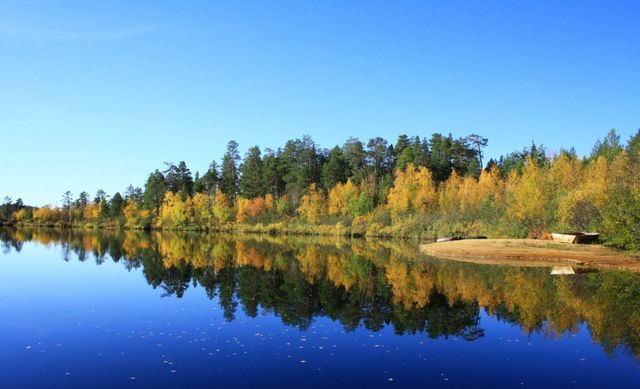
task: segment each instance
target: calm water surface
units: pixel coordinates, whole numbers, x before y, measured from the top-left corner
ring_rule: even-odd
[[[571,276],[551,276],[549,268],[500,267],[457,263],[422,257],[413,244],[377,241],[185,234],[80,232],[43,230],[1,230],[3,250],[0,256],[0,387],[10,387],[324,387],[328,385],[343,387],[640,387],[640,276],[617,271],[584,273]]]

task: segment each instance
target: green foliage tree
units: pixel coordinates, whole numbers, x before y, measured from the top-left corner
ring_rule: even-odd
[[[148,210],[153,211],[156,216],[159,214],[164,196],[167,190],[167,186],[164,175],[157,169],[152,173],[150,174],[145,184],[145,188],[143,198],[144,207]]]
[[[337,184],[346,182],[349,174],[349,167],[341,147],[335,146],[330,152],[327,157],[327,159],[322,168],[322,183],[324,188],[331,189]]]
[[[216,161],[212,161],[208,169],[203,176],[198,178],[194,183],[194,191],[198,193],[205,193],[211,195],[215,194],[218,187],[220,178]]]
[[[478,158],[479,166],[481,170],[483,166],[483,150],[488,144],[488,139],[476,134],[472,134],[466,137],[467,142],[469,142],[471,146],[475,151]]]
[[[617,133],[615,129],[611,129],[607,134],[603,140],[598,140],[594,146],[591,154],[590,159],[597,159],[598,156],[603,156],[609,160],[610,162],[614,160],[619,153],[623,151],[623,147],[620,143],[620,137]]]
[[[266,149],[263,159],[263,178],[262,176],[265,192],[271,194],[275,197],[278,198],[285,193],[284,170],[283,165],[281,161],[280,152],[276,152],[270,149]]]
[[[366,179],[366,169],[367,165],[366,160],[366,153],[363,143],[356,138],[349,138],[343,146],[344,156],[347,162],[349,169],[349,174],[348,178],[351,178],[354,183],[358,185]]]
[[[286,143],[284,148],[280,157],[284,174],[283,178],[286,191],[296,202],[311,184],[319,185],[321,176],[321,157],[318,152],[317,146],[310,136],[306,135],[301,139],[290,140]]]
[[[124,200],[128,202],[134,201],[137,202],[142,202],[143,198],[143,190],[139,187],[134,187],[133,185],[129,185],[125,193]]]
[[[240,187],[240,191],[243,197],[251,199],[265,195],[263,177],[263,162],[261,158],[261,152],[259,146],[254,146],[247,151],[241,168]]]
[[[110,216],[114,218],[118,218],[118,217],[122,216],[122,213],[125,202],[124,198],[123,198],[119,192],[116,192],[111,199],[109,203],[109,208]]]
[[[220,189],[229,200],[233,201],[238,193],[239,187],[239,165],[240,157],[238,149],[238,143],[232,140],[228,143],[226,152],[223,158],[222,165],[222,169],[220,183]]]
[[[165,181],[167,189],[173,193],[180,193],[183,200],[192,195],[193,191],[194,181],[191,173],[184,161],[180,161],[177,166],[172,163],[166,163],[167,169],[164,171]]]
[[[611,165],[608,183],[609,197],[606,205],[602,213],[603,221],[603,231],[609,243],[623,248],[640,250],[640,164],[637,159],[633,160],[627,152],[623,151],[617,154]]]

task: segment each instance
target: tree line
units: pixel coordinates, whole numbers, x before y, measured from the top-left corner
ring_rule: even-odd
[[[402,135],[392,144],[379,136],[366,142],[351,137],[341,146],[323,149],[308,136],[286,142],[284,146],[275,150],[252,147],[241,158],[238,143],[230,141],[220,163],[214,160],[203,174],[193,174],[184,161],[169,164],[151,173],[143,187],[129,186],[125,192],[109,196],[100,189],[93,198],[85,191],[76,198],[68,191],[62,196],[62,206],[35,208],[5,200],[0,212],[5,222],[20,224],[77,225],[139,229],[190,229],[398,236],[440,236],[453,233],[519,237],[541,237],[553,230],[598,230],[610,244],[633,249],[640,249],[640,130],[624,144],[613,129],[601,140],[597,141],[590,155],[580,159],[572,149],[552,153],[538,144],[483,163],[483,151],[489,140],[476,134],[458,138],[435,133],[429,139]]]

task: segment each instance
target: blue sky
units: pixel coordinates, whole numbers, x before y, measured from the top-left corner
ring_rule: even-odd
[[[400,134],[427,136],[436,131],[461,136],[474,132],[489,137],[488,156],[496,156],[527,146],[533,141],[553,149],[574,146],[580,155],[588,153],[596,140],[615,127],[625,140],[640,127],[640,2],[554,1],[415,1],[317,1],[203,2],[165,1],[51,2],[3,1],[0,7],[0,193],[33,204],[59,203],[63,191],[123,191],[128,184],[142,185],[149,172],[163,166],[163,162],[185,160],[192,171],[204,171],[212,159],[220,160],[229,139],[238,140],[242,153],[252,145],[275,148],[289,140],[309,133],[323,148],[342,143],[350,135],[364,140],[378,135],[392,141]]]

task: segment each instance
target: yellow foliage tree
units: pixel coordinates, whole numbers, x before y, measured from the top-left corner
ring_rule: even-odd
[[[36,224],[47,223],[54,223],[62,220],[63,216],[62,212],[58,208],[54,208],[49,205],[40,208],[34,209],[32,214],[32,218]]]
[[[213,211],[214,215],[219,223],[226,223],[232,220],[233,216],[233,209],[226,195],[221,191],[217,188],[214,198],[214,204]]]
[[[538,236],[548,229],[556,212],[554,208],[553,188],[551,187],[546,179],[547,175],[544,169],[539,166],[537,162],[530,158],[528,158],[525,164],[525,168],[521,177],[511,176],[509,185],[511,190],[510,199],[507,211],[508,215],[528,227],[533,236]]]
[[[191,201],[193,209],[193,219],[194,220],[190,221],[196,225],[203,226],[209,226],[213,223],[214,217],[213,207],[214,201],[213,197],[203,193],[197,193],[192,197]]]
[[[255,218],[266,212],[267,208],[265,199],[261,197],[255,197],[257,198],[249,199],[239,198],[237,201],[237,208],[236,221],[240,223],[244,222],[250,218]],[[271,204],[273,202],[272,197],[270,200]]]
[[[141,204],[136,201],[128,201],[124,208],[123,212],[125,219],[125,226],[129,228],[136,228],[145,227],[149,223],[151,214],[148,210],[142,208]]]
[[[359,195],[358,187],[349,179],[345,184],[337,183],[335,187],[330,190],[328,201],[328,214],[331,215],[345,216],[349,214],[349,206]]]
[[[268,213],[273,213],[276,209],[276,202],[272,194],[267,194],[264,199],[265,201],[265,211]]]
[[[192,208],[191,205],[191,199],[189,198],[185,201],[183,201],[179,193],[167,192],[164,197],[160,210],[158,221],[158,226],[176,227],[185,225],[190,221]]]
[[[607,182],[609,173],[609,163],[606,157],[601,156],[587,166],[587,168],[580,172],[581,181],[570,187],[569,191],[561,196],[559,203],[558,214],[561,228],[568,229],[584,230],[597,227],[600,223],[602,210],[606,206],[608,197],[609,187]],[[566,182],[557,184],[561,185],[568,185]]]
[[[311,184],[308,189],[306,194],[301,198],[301,202],[297,212],[301,215],[309,222],[317,224],[326,213],[326,200],[324,194],[316,188],[316,184]]]
[[[431,172],[425,167],[416,168],[413,164],[409,164],[405,170],[397,169],[393,188],[389,191],[388,200],[388,207],[394,215],[399,215],[411,211],[425,213],[430,211],[436,208],[438,198]]]
[[[83,219],[86,221],[94,221],[99,218],[100,213],[100,209],[98,205],[93,203],[89,203],[84,207],[83,212]]]
[[[14,212],[12,215],[11,219],[15,222],[20,223],[26,221],[27,217],[27,210],[24,208]]]

